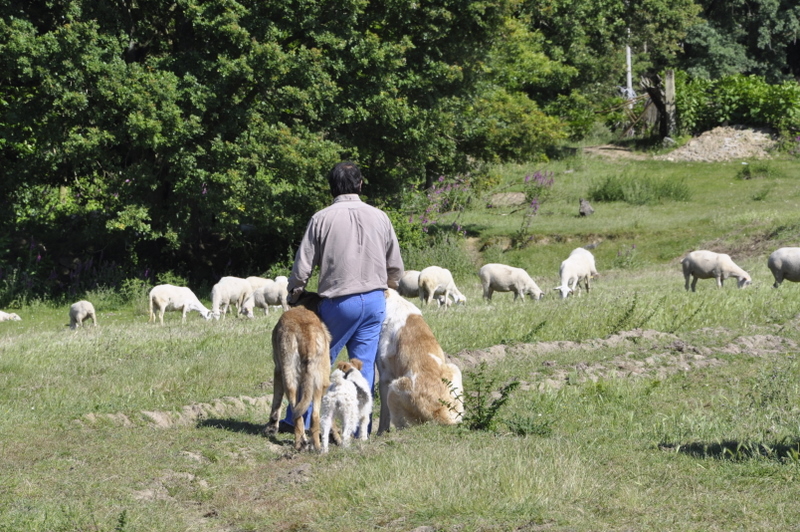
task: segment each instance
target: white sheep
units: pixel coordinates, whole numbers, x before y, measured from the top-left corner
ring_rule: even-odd
[[[20,316],[15,313],[8,313],[1,311],[0,312],[0,322],[9,321],[21,321],[21,320]]]
[[[419,277],[420,271],[414,270],[406,270],[398,283],[398,288],[397,290],[400,295],[406,297],[419,297]]]
[[[288,278],[284,276],[280,276],[275,280],[270,280],[258,289],[254,290],[244,303],[244,308],[243,313],[250,317],[254,317],[253,308],[263,308],[266,315],[270,305],[280,305],[285,312],[289,307],[287,300],[288,296]]]
[[[218,320],[221,313],[223,318],[227,313],[229,306],[233,305],[235,312],[244,314],[248,317],[253,317],[252,310],[248,311],[244,305],[245,301],[249,298],[253,291],[253,287],[246,279],[230,276],[226,276],[221,278],[212,288],[211,294],[212,306],[211,311],[214,318]]]
[[[590,289],[590,279],[597,275],[594,257],[591,252],[584,248],[576,248],[570,254],[568,258],[561,263],[559,273],[561,285],[553,289],[561,292],[562,299],[567,298],[570,293],[574,293],[580,286],[582,280],[587,294]]]
[[[205,307],[188,287],[181,287],[168,284],[164,284],[154,287],[149,294],[149,318],[148,322],[155,322],[157,311],[160,324],[163,325],[163,319],[165,311],[182,311],[182,324],[186,319],[186,314],[190,311],[195,311],[199,313],[208,321],[211,317],[211,311]]]
[[[751,284],[751,276],[734,263],[729,255],[705,250],[698,250],[690,253],[681,260],[682,268],[685,279],[685,288],[688,292],[690,285],[690,277],[693,277],[690,290],[695,291],[697,279],[716,279],[718,287],[722,287],[725,279],[732,277],[737,279],[739,289]]]
[[[250,283],[251,287],[252,285],[253,290],[257,290],[272,281],[271,279],[255,276],[250,276],[245,279]]]
[[[430,266],[425,268],[420,272],[419,279],[419,297],[423,304],[430,304],[436,296],[443,295],[443,302],[445,307],[449,306],[451,297],[455,303],[466,304],[466,298],[455,285],[451,272],[447,269],[436,266]],[[439,299],[440,305],[442,304],[442,300]]]
[[[514,292],[514,301],[518,298],[524,298],[526,294],[532,299],[537,300],[542,298],[544,293],[538,286],[524,269],[496,263],[491,263],[483,266],[479,271],[479,275],[483,289],[483,297],[491,302],[493,292]]]
[[[72,330],[82,326],[83,321],[88,318],[92,318],[93,326],[97,326],[97,321],[94,307],[90,301],[82,300],[71,305],[69,311],[70,323],[69,325]]]
[[[784,247],[775,251],[769,256],[767,264],[775,279],[774,288],[778,288],[784,280],[795,282],[800,282],[800,247]]]

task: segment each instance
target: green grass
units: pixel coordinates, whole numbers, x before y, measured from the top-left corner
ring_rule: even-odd
[[[15,310],[24,320],[0,325],[0,531],[155,530],[409,530],[425,525],[441,530],[794,530],[800,517],[800,437],[799,286],[788,282],[775,291],[766,263],[767,254],[782,245],[796,245],[800,231],[800,164],[790,160],[770,161],[772,192],[755,200],[765,180],[737,178],[738,165],[600,161],[579,157],[546,165],[497,167],[501,187],[510,187],[537,168],[555,172],[555,187],[530,226],[531,244],[508,249],[508,237],[520,228],[521,213],[477,203],[459,219],[470,231],[468,239],[408,253],[406,266],[418,269],[433,262],[452,267],[468,304],[450,309],[424,308],[423,313],[446,351],[465,361],[475,357],[487,360],[489,374],[499,387],[515,380],[521,383],[500,411],[494,432],[425,426],[390,433],[327,455],[295,454],[288,434],[272,441],[261,434],[272,386],[270,334],[279,314],[207,323],[192,312],[183,326],[178,313],[167,313],[165,327],[148,324],[142,301],[129,301],[102,290],[88,295],[98,309],[99,327],[69,331],[66,306],[38,302]],[[622,202],[592,202],[597,213],[586,219],[577,217],[578,201],[598,178],[616,174],[685,180],[690,199],[637,206]],[[678,259],[697,247],[729,252],[753,277],[753,285],[741,291],[731,282],[718,291],[712,281],[699,281],[697,293],[685,292]],[[547,295],[539,302],[514,303],[510,294],[496,293],[491,303],[483,302],[476,271],[483,262],[503,262],[527,269]],[[598,241],[595,251],[599,273],[591,293],[561,301],[554,292],[559,264],[572,248]],[[184,407],[200,404],[205,416],[191,419]],[[628,333],[636,328],[659,333]]]

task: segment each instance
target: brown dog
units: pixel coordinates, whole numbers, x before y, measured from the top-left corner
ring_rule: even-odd
[[[330,383],[330,334],[315,312],[319,301],[319,295],[307,291],[300,298],[296,306],[283,313],[272,333],[273,360],[275,365],[273,383],[274,389],[270,419],[265,430],[268,435],[276,435],[281,414],[281,405],[284,394],[290,405],[294,416],[295,436],[295,449],[299,451],[308,444],[305,433],[305,426],[302,417],[313,402],[311,433],[314,448],[320,451],[320,417],[322,396]]]
[[[463,411],[462,393],[462,376],[458,367],[446,361],[444,354],[438,342],[416,306],[389,288],[386,292],[386,315],[382,328],[377,358],[381,404],[381,410],[378,434],[384,433],[392,425],[398,428],[430,421],[450,425],[460,422],[460,416]]]

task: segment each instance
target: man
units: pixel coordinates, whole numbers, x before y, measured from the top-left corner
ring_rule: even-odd
[[[296,300],[302,292],[315,267],[319,266],[318,294],[323,298],[319,306],[320,317],[330,331],[332,339],[330,353],[332,366],[343,347],[347,348],[349,358],[357,358],[363,362],[362,373],[372,390],[374,385],[375,363],[381,326],[385,316],[385,288],[397,288],[404,268],[396,235],[388,217],[384,212],[361,201],[359,197],[363,181],[360,169],[353,163],[348,161],[337,164],[329,173],[327,177],[334,200],[333,204],[312,216],[296,255],[288,286],[290,300]],[[293,413],[289,410],[281,425],[281,431],[293,431]],[[311,418],[307,411],[305,418],[307,428]]]

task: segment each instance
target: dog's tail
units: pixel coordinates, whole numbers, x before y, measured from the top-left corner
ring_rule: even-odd
[[[311,342],[301,342],[299,346],[299,361],[301,366],[298,370],[300,381],[300,399],[293,409],[294,415],[299,416],[306,412],[313,401],[320,401],[321,397],[328,388],[330,383],[329,338],[326,334],[315,335]]]

